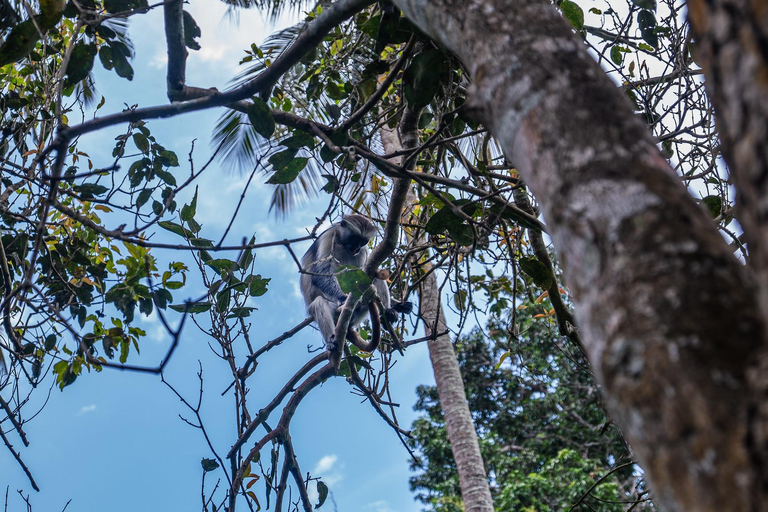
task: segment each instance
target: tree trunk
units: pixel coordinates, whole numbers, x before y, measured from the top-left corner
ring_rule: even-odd
[[[738,217],[744,228],[749,250],[750,268],[754,270],[758,287],[758,294],[763,320],[768,319],[768,143],[768,31],[768,10],[764,2],[755,2],[744,0],[692,0],[688,5],[688,13],[696,46],[695,58],[705,70],[707,90],[717,112],[716,120],[720,135],[723,153],[737,187],[737,208]],[[748,372],[753,397],[749,412],[748,438],[753,453],[758,454],[753,460],[756,480],[763,490],[763,496],[755,494],[755,499],[764,499],[768,483],[768,364],[768,347],[764,347],[760,355],[751,360]]]
[[[425,322],[425,330],[427,335],[439,334],[428,341],[429,353],[436,381],[441,408],[445,419],[448,436],[459,476],[462,497],[467,512],[494,512],[493,503],[475,429],[466,396],[463,381],[451,340],[448,334],[435,274],[433,273],[418,286],[420,315]],[[402,133],[403,144],[395,132],[384,127],[380,131],[384,148],[386,153],[393,153],[407,147],[415,147],[418,141],[415,130],[411,133]],[[411,192],[405,211],[407,215],[411,211],[416,198]]]
[[[547,0],[394,0],[412,22],[459,57],[473,77],[466,102],[472,113],[494,134],[540,202],[575,301],[575,309],[586,352],[605,393],[609,411],[630,442],[648,476],[658,504],[668,511],[768,510],[768,490],[761,481],[767,452],[754,445],[765,437],[753,419],[761,398],[747,380],[748,364],[759,358],[765,337],[749,272],[736,260],[706,213],[694,202],[657,149],[651,136],[624,96],[586,52],[583,43]]]
[[[438,393],[455,462],[458,470],[463,501],[467,512],[494,512],[493,504],[476,433],[465,393],[464,384],[450,337],[448,333],[436,276],[433,271],[419,286],[420,316],[424,319],[426,334],[434,337],[428,341],[429,351],[437,386]]]
[[[765,3],[745,0],[692,0],[689,4],[689,17],[696,46],[695,60],[702,65],[706,73],[706,87],[717,112],[716,120],[722,144],[722,150],[738,185],[738,204],[739,218],[746,231],[750,256],[757,273],[764,318],[768,312],[768,199],[768,85],[768,10]]]

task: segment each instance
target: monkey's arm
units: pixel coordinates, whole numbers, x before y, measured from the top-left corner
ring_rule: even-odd
[[[311,277],[311,284],[318,290],[329,300],[334,300],[340,304],[343,304],[347,296],[341,289],[335,274],[336,266],[328,262],[315,265]]]
[[[411,314],[413,307],[411,302],[404,302],[392,301],[389,291],[388,285],[385,279],[378,278],[374,279],[373,284],[377,294],[384,307],[384,314],[389,322],[392,323],[396,321],[399,313]],[[384,271],[379,271],[379,275],[382,277],[385,273],[388,277],[388,272]]]

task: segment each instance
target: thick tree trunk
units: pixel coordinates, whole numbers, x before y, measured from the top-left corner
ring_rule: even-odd
[[[731,169],[738,186],[738,211],[740,220],[746,230],[750,256],[759,279],[760,294],[764,317],[768,311],[768,143],[768,46],[768,9],[765,3],[746,0],[692,0],[689,4],[689,16],[696,46],[694,55],[696,62],[702,65],[706,74],[706,87],[717,111],[717,123],[722,143],[723,154]]]
[[[749,250],[750,268],[754,270],[757,279],[759,300],[763,319],[768,319],[768,8],[765,3],[745,0],[691,0],[688,13],[696,45],[695,60],[702,65],[707,77],[706,86],[717,112],[716,118],[725,159],[728,164],[737,187],[737,216],[744,227]],[[754,454],[755,477],[763,492],[768,488],[768,398],[768,346],[752,360],[748,371],[753,399],[749,414],[749,438]],[[765,495],[754,497],[765,499]]]
[[[441,408],[445,419],[448,436],[459,476],[463,501],[467,512],[494,512],[493,503],[476,433],[465,393],[464,384],[446,325],[445,318],[435,274],[431,273],[421,284],[418,290],[419,298],[420,317],[425,320],[425,328],[427,335],[439,334],[428,342],[430,357],[437,385]],[[385,153],[393,153],[405,147],[414,147],[418,141],[413,134],[404,134],[402,145],[397,134],[385,127],[380,130]],[[411,211],[416,198],[411,193],[405,211]]]
[[[605,392],[609,410],[628,438],[648,476],[657,502],[667,511],[719,511],[768,510],[768,491],[760,482],[766,454],[754,445],[762,435],[751,420],[759,403],[746,377],[748,363],[759,354],[764,338],[753,286],[745,269],[733,256],[704,211],[694,202],[660,154],[642,122],[634,114],[627,100],[586,52],[583,44],[547,0],[394,0],[414,23],[462,59],[473,80],[467,103],[477,117],[494,134],[540,202],[575,301],[576,316],[591,364]]]

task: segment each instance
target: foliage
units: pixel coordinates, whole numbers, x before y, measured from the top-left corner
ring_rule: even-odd
[[[510,315],[494,316],[485,330],[476,329],[457,341],[456,351],[469,404],[480,440],[482,453],[492,481],[496,510],[524,510],[528,511],[567,510],[581,499],[581,503],[575,510],[619,511],[644,495],[644,484],[633,465],[621,435],[605,415],[599,390],[579,350],[562,338],[544,321],[535,318],[535,304],[522,304],[515,318],[521,333],[516,337],[509,331]],[[445,431],[445,422],[435,387],[422,386],[417,389],[419,399],[415,408],[423,414],[413,425],[413,445],[420,454],[420,460],[411,465],[419,474],[411,478],[411,486],[429,510],[444,512],[462,509],[458,478]],[[595,485],[598,479],[620,465],[626,465]],[[510,356],[502,358],[509,350]]]
[[[138,351],[145,331],[132,325],[137,310],[145,315],[165,308],[186,278],[187,265],[171,261],[166,269],[160,270],[155,256],[142,243],[141,234],[132,240],[120,239],[121,230],[111,233],[104,227],[106,219],[121,218],[117,211],[135,212],[134,233],[141,233],[175,208],[176,179],[170,169],[179,165],[176,155],[157,142],[144,122],[131,123],[124,134],[116,137],[112,163],[99,168],[75,141],[58,154],[62,167],[60,176],[51,175],[50,156],[44,149],[54,141],[56,127],[74,122],[79,112],[95,97],[91,72],[97,52],[104,67],[129,80],[133,73],[127,59],[132,55],[132,45],[126,37],[126,20],[99,16],[100,4],[86,4],[83,11],[70,3],[58,24],[51,24],[45,38],[14,59],[21,62],[0,67],[0,85],[2,109],[0,152],[3,167],[2,224],[2,285],[5,293],[2,308],[10,348],[15,349],[14,370],[23,373],[35,387],[51,369],[60,388],[72,384],[84,370],[99,370],[112,359],[125,364],[132,349]],[[143,7],[112,2],[103,7],[107,13]],[[152,213],[140,213],[141,206],[152,200]],[[12,30],[4,44],[13,45],[16,36]],[[129,164],[127,172],[118,172],[126,158]],[[103,97],[94,110],[98,111],[104,103]]]
[[[402,438],[387,387],[397,339],[416,335],[416,327],[401,322],[392,327],[379,353],[370,356],[351,349],[342,365],[335,368],[323,353],[313,356],[267,404],[254,404],[246,393],[260,357],[309,324],[305,321],[274,340],[250,339],[259,335],[246,320],[257,311],[256,299],[269,294],[270,279],[263,276],[253,254],[268,247],[284,246],[299,264],[292,245],[313,238],[324,222],[347,212],[361,212],[384,225],[401,217],[388,211],[397,180],[410,180],[412,197],[404,229],[387,264],[394,297],[407,299],[436,268],[461,328],[474,314],[491,314],[490,342],[476,330],[458,346],[467,387],[500,510],[556,508],[575,503],[596,479],[621,462],[625,451],[619,435],[606,421],[581,354],[571,349],[578,333],[569,327],[568,297],[542,243],[543,225],[516,171],[491,136],[464,107],[470,82],[464,67],[386,3],[359,6],[358,11],[339,19],[311,45],[303,38],[334,9],[321,3],[310,10],[302,23],[244,51],[243,71],[226,94],[186,87],[177,104],[103,113],[104,98],[96,92],[93,71],[96,64],[124,79],[133,79],[133,47],[126,35],[128,19],[153,7],[174,14],[181,40],[168,39],[169,53],[200,48],[198,24],[175,2],[152,5],[143,0],[81,0],[62,7],[42,2],[38,13],[3,14],[0,77],[2,196],[0,271],[4,338],[0,342],[8,364],[0,370],[0,392],[13,400],[3,413],[16,420],[29,394],[49,377],[62,390],[86,371],[113,367],[160,374],[176,347],[188,317],[204,334],[231,376],[236,428],[230,443],[202,461],[203,477],[210,472],[229,486],[203,486],[204,508],[234,507],[238,498],[256,509],[273,496],[282,501],[291,474],[305,507],[309,481],[301,475],[289,433],[292,414],[311,390],[335,374],[343,374]],[[619,81],[675,166],[727,234],[732,202],[723,171],[715,163],[719,151],[711,114],[675,3],[627,3],[603,10],[563,0],[561,12]],[[306,237],[265,241],[250,234],[238,246],[222,246],[225,235],[205,226],[198,209],[197,179],[207,168],[184,162],[152,133],[151,120],[198,108],[227,107],[213,133],[214,153],[226,163],[237,162],[249,180],[262,175],[274,190],[271,208],[282,216],[308,197],[320,197],[328,205]],[[412,483],[433,510],[461,510],[458,487],[434,389],[421,388],[419,407],[427,415],[415,425],[416,443],[429,464]],[[158,368],[130,365],[147,334],[135,325],[138,315],[157,314],[173,341]],[[633,467],[626,467],[600,483],[583,502],[603,511],[616,509],[605,499],[634,499],[645,491]],[[94,162],[79,136],[120,124],[109,161]],[[411,115],[416,117],[416,149],[388,154],[382,133],[402,127]],[[358,270],[340,278],[344,286],[362,293],[370,280]],[[202,410],[171,387],[195,417],[191,423],[208,438]],[[329,493],[325,483],[316,481],[321,503]],[[286,400],[277,425],[268,418]],[[233,1],[232,6],[264,6],[263,2]],[[273,13],[295,3],[272,2]],[[257,496],[252,485],[265,484],[265,496]],[[193,198],[184,205],[177,197],[186,190]],[[245,189],[231,221],[241,212]]]

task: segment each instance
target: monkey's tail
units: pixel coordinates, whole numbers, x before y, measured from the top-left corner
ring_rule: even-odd
[[[354,344],[359,349],[362,351],[372,353],[378,348],[381,340],[381,323],[378,308],[375,301],[369,301],[369,311],[372,329],[372,333],[370,342],[366,343],[358,333],[351,328],[348,329],[347,336],[347,340]]]

